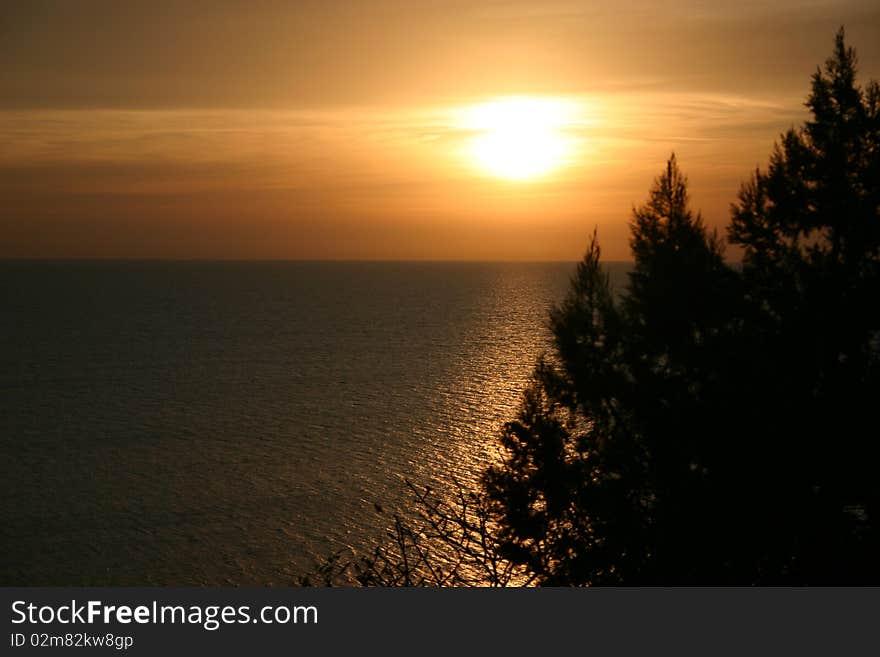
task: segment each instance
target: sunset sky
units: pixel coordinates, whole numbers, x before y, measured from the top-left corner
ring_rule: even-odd
[[[778,133],[805,120],[810,76],[831,52],[835,32],[841,24],[859,55],[861,81],[880,77],[880,3],[864,1],[688,2],[551,0],[446,2],[430,0],[202,2],[115,2],[4,2],[0,22],[0,257],[575,260],[595,225],[608,259],[628,259],[627,222],[673,149],[690,179],[693,202],[711,226],[723,226],[741,181],[766,160]]]

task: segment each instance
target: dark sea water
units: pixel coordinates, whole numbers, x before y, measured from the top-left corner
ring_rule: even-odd
[[[534,361],[548,345],[547,310],[564,295],[573,264],[331,263],[0,262],[0,452],[2,565],[0,584],[163,584],[290,584],[320,556],[343,545],[365,551],[379,539],[389,519],[377,514],[373,503],[407,514],[407,498],[400,479],[472,482],[493,456],[499,427],[514,414]]]

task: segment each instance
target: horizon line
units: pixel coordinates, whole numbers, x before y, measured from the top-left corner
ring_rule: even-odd
[[[130,257],[38,257],[18,256],[12,257],[0,256],[0,262],[43,262],[47,263],[101,262],[208,263],[407,263],[462,263],[485,264],[489,263],[508,264],[571,264],[579,262],[580,258],[570,260],[566,259],[504,259],[440,258],[218,258]],[[635,260],[602,260],[609,263],[633,263]]]

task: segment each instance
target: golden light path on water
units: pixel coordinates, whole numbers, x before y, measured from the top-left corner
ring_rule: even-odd
[[[418,522],[418,511],[401,482],[405,478],[447,497],[455,492],[454,480],[471,489],[497,453],[498,431],[515,413],[537,357],[548,347],[547,308],[562,298],[573,264],[561,263],[66,263],[48,271],[34,263],[7,264],[4,290],[23,327],[10,337],[13,361],[5,376],[9,390],[0,407],[11,420],[0,468],[9,494],[1,519],[8,530],[2,574],[8,582],[137,585],[287,585],[314,566],[314,562],[346,546],[366,555],[387,538],[395,515]],[[100,312],[107,306],[119,309],[110,317]],[[31,304],[36,296],[54,303]]]

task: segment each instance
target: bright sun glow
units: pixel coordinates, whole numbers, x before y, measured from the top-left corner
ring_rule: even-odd
[[[468,145],[467,156],[484,172],[502,178],[521,181],[542,177],[561,166],[569,155],[573,144],[572,138],[564,133],[564,129],[571,120],[572,108],[569,103],[557,100],[521,97],[503,99],[467,108],[462,114],[461,125],[475,133]]]

